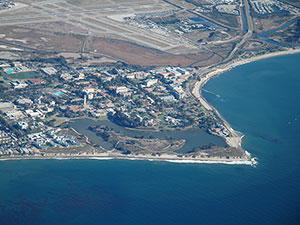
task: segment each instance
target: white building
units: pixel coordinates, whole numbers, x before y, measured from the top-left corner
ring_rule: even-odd
[[[11,119],[16,119],[23,118],[24,116],[24,115],[21,111],[17,110],[10,110],[12,111],[7,111],[6,110],[5,115]]]
[[[41,68],[42,71],[48,75],[53,75],[57,73],[57,70],[55,68],[51,67],[44,67],[46,68]]]
[[[173,90],[174,91],[177,98],[180,99],[184,98],[186,95],[185,91],[183,90],[181,86],[172,86]]]
[[[123,92],[127,92],[130,90],[128,88],[124,86],[121,86],[116,88],[116,93],[118,94]]]
[[[15,105],[13,103],[9,102],[0,102],[0,111],[4,112],[6,111],[10,111],[14,109],[15,109]]]
[[[17,104],[23,105],[28,104],[33,104],[33,101],[31,99],[27,98],[22,98],[17,100]]]
[[[148,79],[146,86],[149,87],[150,87],[158,82],[158,79],[150,79],[149,81]]]
[[[34,111],[30,109],[29,109],[25,111],[28,115],[35,119],[35,118],[40,117],[38,118],[44,119],[45,117],[45,115],[39,110]]]

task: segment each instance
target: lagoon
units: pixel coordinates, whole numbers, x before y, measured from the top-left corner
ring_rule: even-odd
[[[110,143],[106,142],[100,137],[93,132],[88,129],[90,126],[99,125],[105,125],[113,129],[114,131],[119,132],[126,136],[133,137],[137,136],[138,137],[142,136],[146,138],[152,137],[157,138],[164,138],[185,139],[186,141],[185,145],[180,150],[180,152],[186,152],[190,151],[194,148],[197,148],[204,145],[213,144],[217,146],[227,146],[227,145],[224,139],[218,136],[212,135],[202,130],[184,130],[162,131],[147,131],[132,129],[127,129],[107,120],[94,121],[90,119],[79,119],[74,121],[70,122],[70,126],[72,127],[80,133],[86,135],[92,143],[100,145],[107,149],[111,149],[114,147]]]

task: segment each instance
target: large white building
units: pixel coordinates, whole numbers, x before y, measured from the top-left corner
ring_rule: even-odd
[[[0,111],[4,112],[13,110],[14,108],[15,110],[15,105],[13,103],[9,102],[0,102]]]
[[[48,75],[53,75],[57,73],[57,70],[55,68],[51,67],[44,67],[46,68],[41,68],[42,71]]]

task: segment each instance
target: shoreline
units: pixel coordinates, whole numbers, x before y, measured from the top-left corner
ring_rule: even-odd
[[[234,130],[230,125],[213,106],[208,103],[202,94],[202,87],[212,78],[230,70],[236,67],[247,64],[253,62],[269,58],[280,56],[300,53],[300,48],[297,49],[289,49],[281,51],[269,53],[267,54],[255,56],[247,59],[242,59],[234,60],[228,63],[210,69],[206,72],[204,72],[204,76],[200,77],[200,81],[196,82],[192,91],[192,93],[200,102],[203,107],[208,111],[213,111],[218,116],[232,136],[233,137],[223,137],[229,146],[237,148],[242,149],[242,138],[245,136],[239,132]],[[251,158],[250,153],[243,149],[245,152]]]
[[[237,158],[204,157],[200,155],[193,157],[187,155],[179,156],[171,154],[153,155],[148,154],[126,155],[114,153],[108,151],[103,153],[87,153],[83,152],[74,154],[57,153],[59,154],[49,153],[45,154],[4,156],[0,157],[0,161],[30,159],[54,159],[58,160],[75,159],[81,159],[114,160],[133,160],[156,161],[160,161],[174,163],[195,163],[218,164],[245,165],[256,166],[257,164],[257,158],[251,156],[251,154],[242,148],[242,142],[243,134],[233,129],[230,125],[212,105],[210,105],[202,95],[202,88],[210,79],[234,68],[241,65],[256,61],[273,57],[300,53],[300,49],[288,49],[290,50],[281,51],[257,56],[247,59],[234,60],[228,63],[211,68],[207,68],[202,73],[201,79],[195,83],[193,88],[192,93],[200,102],[203,107],[208,111],[213,111],[222,122],[225,127],[230,133],[232,137],[226,137],[222,136],[230,147],[238,148],[244,152],[244,156]],[[78,133],[75,129],[76,133]]]
[[[66,155],[62,154],[58,155],[51,155],[51,154],[43,156],[42,155],[22,156],[12,156],[0,157],[0,161],[19,160],[41,160],[45,159],[50,160],[69,160],[82,159],[105,160],[130,160],[153,161],[160,162],[181,163],[185,163],[202,164],[200,163],[209,164],[222,164],[239,165],[243,165],[256,166],[257,162],[255,158],[250,158],[250,154],[246,152],[246,158],[233,158],[229,159],[219,158],[203,158],[197,157],[199,158],[185,157],[179,157],[175,155],[167,155],[165,154],[160,156],[144,155],[126,155],[105,153],[91,154],[82,154]]]

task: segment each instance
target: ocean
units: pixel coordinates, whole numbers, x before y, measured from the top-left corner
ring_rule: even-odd
[[[31,224],[65,224],[146,225],[220,225],[224,224],[269,225],[300,225],[300,107],[299,103],[300,95],[300,54],[266,59],[237,67],[209,81],[205,86],[204,94],[210,104],[215,106],[232,127],[245,135],[242,146],[259,160],[256,167],[241,165],[205,164],[182,164],[163,162],[116,160],[25,160],[0,162],[0,224]]]

